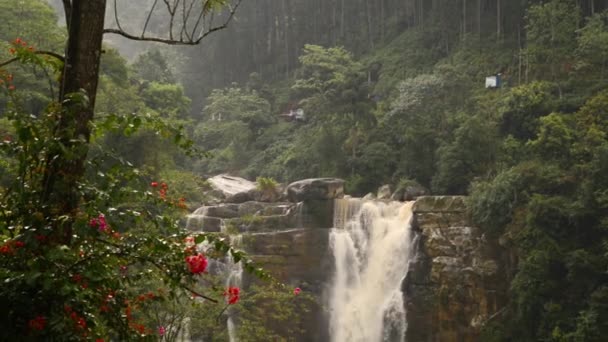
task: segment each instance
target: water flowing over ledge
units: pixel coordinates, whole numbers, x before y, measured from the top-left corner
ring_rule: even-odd
[[[330,234],[330,247],[335,263],[335,273],[332,280],[329,300],[330,312],[330,333],[332,342],[359,342],[404,341],[407,325],[405,308],[401,285],[408,271],[410,261],[415,257],[413,245],[415,241],[411,227],[413,202],[395,202],[365,201],[360,198],[335,199],[334,228]]]

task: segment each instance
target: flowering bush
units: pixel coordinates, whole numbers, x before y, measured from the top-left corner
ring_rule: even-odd
[[[195,297],[196,301],[221,302],[222,292],[203,285],[201,281],[208,264],[207,256],[220,257],[229,254],[247,270],[263,277],[264,273],[246,258],[242,252],[233,249],[218,236],[199,234],[188,237],[179,224],[179,218],[184,216],[185,198],[173,198],[168,182],[151,181],[139,170],[120,158],[104,151],[94,138],[90,146],[92,155],[86,162],[86,178],[70,180],[77,183],[77,208],[67,215],[57,215],[53,208],[46,206],[44,186],[50,151],[62,150],[62,142],[52,137],[56,121],[66,109],[57,103],[52,103],[44,114],[39,116],[27,115],[14,106],[5,115],[15,128],[0,143],[0,158],[10,161],[5,179],[10,181],[0,184],[0,305],[5,314],[0,316],[0,340],[52,340],[59,337],[63,340],[127,340],[143,336],[165,336],[176,330],[181,321],[174,322],[170,329],[149,324],[141,313],[153,303],[169,302],[177,298]],[[135,116],[108,116],[95,124],[95,137],[102,137],[104,131],[140,125],[142,119]],[[149,125],[170,135],[175,131],[155,118]],[[13,46],[16,55],[32,53],[26,45]],[[210,246],[205,255],[197,253],[196,245],[205,241]],[[72,94],[69,101],[87,101],[84,95]],[[180,139],[174,139],[183,147],[190,146]],[[223,305],[217,305],[216,312],[221,312]]]

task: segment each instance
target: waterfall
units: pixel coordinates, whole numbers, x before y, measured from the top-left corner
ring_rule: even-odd
[[[227,273],[226,277],[225,286],[227,288],[231,286],[241,288],[242,285],[243,271],[242,263],[234,263],[231,255],[228,254],[226,257]],[[236,324],[230,308],[228,308],[227,315],[228,313],[227,326],[228,334],[229,338],[229,342],[237,342],[238,340],[236,336]],[[237,235],[230,235],[230,245],[234,248],[242,246],[242,233]]]
[[[348,198],[335,200],[334,227],[330,234],[330,246],[335,262],[335,272],[330,292],[330,333],[332,342],[404,342],[407,325],[405,308],[401,286],[409,267],[409,262],[414,256],[414,241],[410,223],[413,203],[366,201],[359,199]]]
[[[224,286],[227,288],[231,286],[241,288],[242,284],[243,272],[242,262],[235,263],[231,255],[227,254],[223,260],[218,260],[210,259],[208,269],[210,274],[221,275],[224,280]],[[209,206],[203,206],[194,211],[193,213],[187,216],[187,221],[186,225],[187,229],[199,229],[204,228],[204,222],[209,210]],[[228,316],[227,323],[227,327],[229,342],[238,342],[237,336],[237,328],[231,307],[228,307],[226,313]],[[229,236],[230,246],[234,248],[238,248],[242,246],[242,234],[231,234],[227,228],[223,219],[221,219],[220,228],[221,233]],[[208,243],[204,242],[198,246],[199,251],[205,253],[210,246]]]

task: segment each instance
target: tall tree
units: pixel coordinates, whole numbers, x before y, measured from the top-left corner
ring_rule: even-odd
[[[157,11],[156,0],[147,13],[144,26],[140,34],[134,35],[121,27],[116,0],[113,4],[117,28],[104,28],[105,15],[108,4],[106,0],[63,0],[68,36],[65,52],[63,72],[61,78],[59,102],[63,104],[54,131],[55,137],[61,144],[47,153],[43,179],[42,204],[44,213],[49,217],[63,217],[68,219],[55,220],[55,232],[68,244],[71,238],[71,224],[78,207],[79,195],[77,190],[79,181],[84,175],[84,165],[88,150],[88,145],[91,133],[90,125],[93,118],[99,74],[99,68],[104,34],[117,34],[130,39],[144,41],[152,41],[170,44],[196,45],[211,33],[226,27],[241,0],[231,3],[225,0],[209,0],[199,4],[195,0],[187,1],[166,1],[165,16],[169,23],[169,28],[166,36],[151,36],[148,32],[147,27],[150,20]],[[221,9],[226,5],[230,10],[222,16],[222,22],[214,25],[212,16],[209,20],[200,20]]]

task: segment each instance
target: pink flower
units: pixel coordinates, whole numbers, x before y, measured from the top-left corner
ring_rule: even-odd
[[[163,326],[159,326],[158,329],[158,333],[161,337],[162,336],[165,334],[166,330]]]
[[[236,304],[240,298],[240,289],[237,287],[229,287],[223,294],[227,299],[229,305]]]
[[[294,295],[296,295],[296,296],[300,294],[301,290],[299,287],[296,287],[293,291]]]
[[[89,226],[93,228],[97,228],[102,232],[106,231],[109,227],[105,218],[105,215],[100,213],[98,217],[96,218],[92,218],[89,222]]]
[[[205,272],[208,262],[205,256],[201,254],[197,254],[199,255],[194,255],[186,257],[185,259],[188,265],[190,272],[194,273],[195,274],[199,274]]]
[[[104,214],[100,214],[98,218],[99,230],[101,231],[105,231],[108,227]]]

